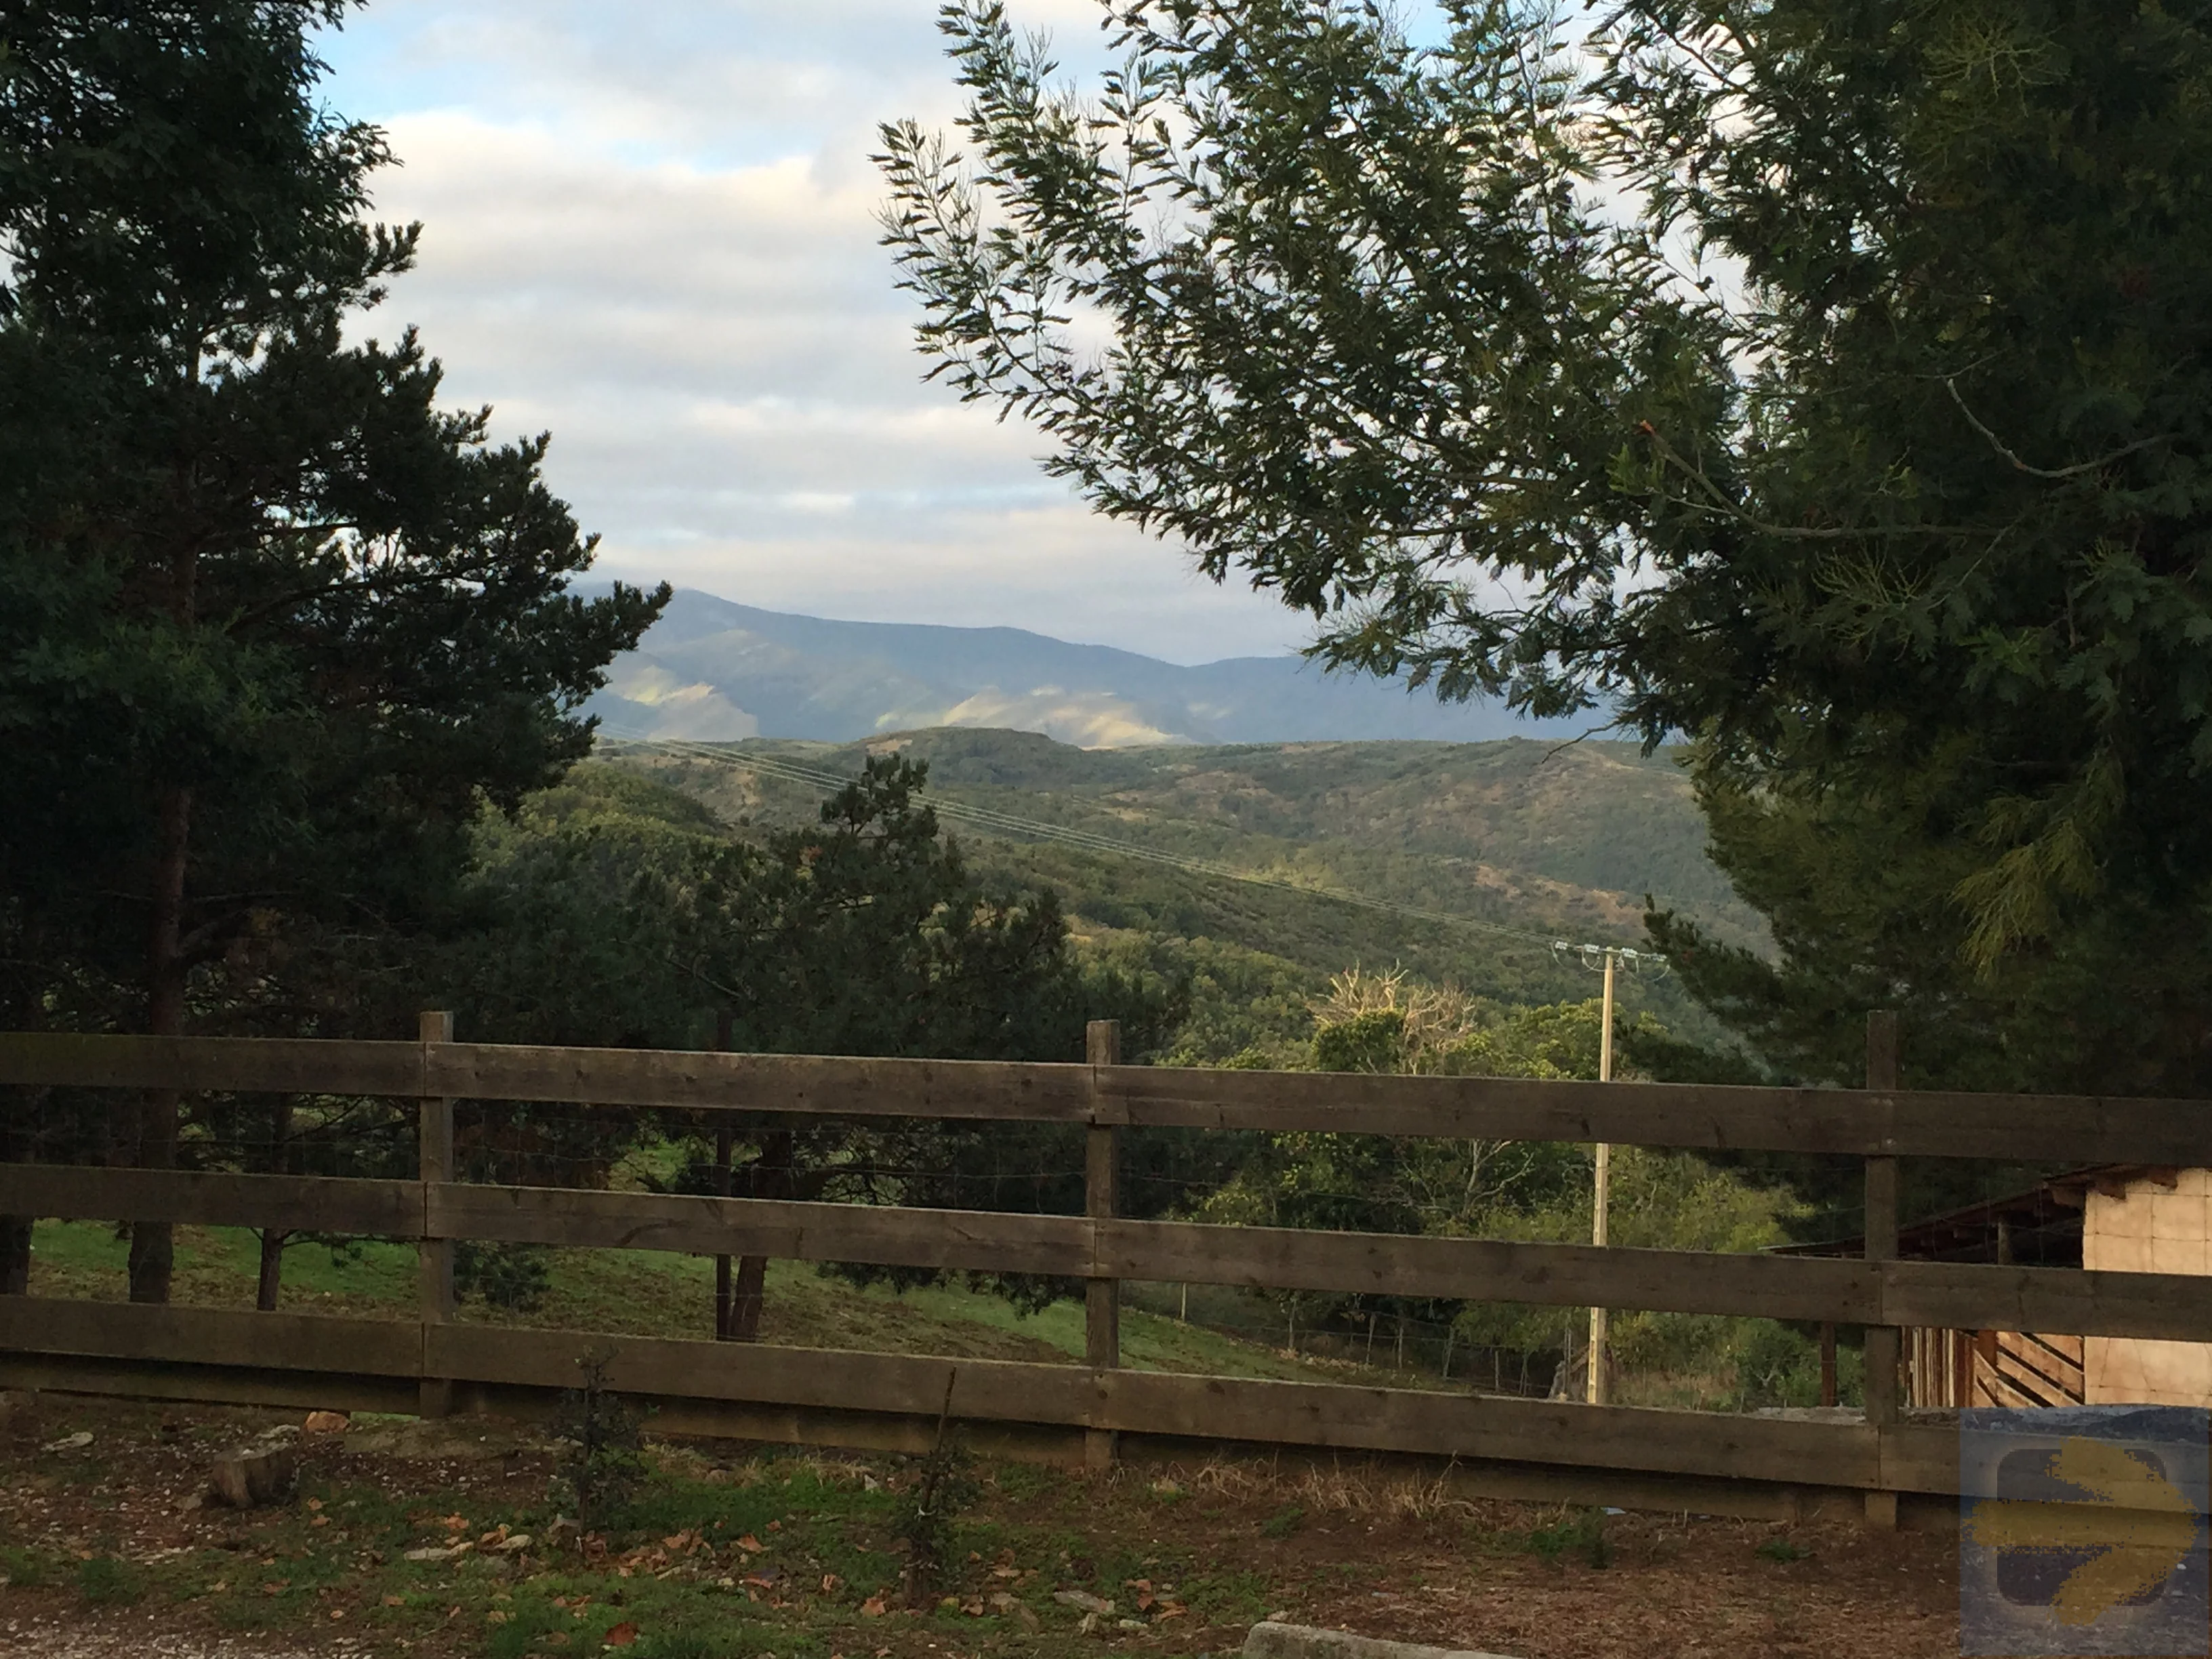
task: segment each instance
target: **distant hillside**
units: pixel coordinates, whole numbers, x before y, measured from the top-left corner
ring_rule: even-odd
[[[1593,978],[1547,948],[1552,939],[1638,945],[1644,895],[1700,917],[1721,937],[1757,945],[1763,929],[1705,859],[1704,828],[1684,776],[1666,756],[1646,758],[1630,744],[1340,743],[1085,750],[1023,732],[937,729],[842,744],[766,742],[676,750],[610,746],[609,757],[675,785],[736,823],[758,829],[812,818],[820,792],[742,769],[747,753],[787,757],[848,775],[868,753],[894,750],[928,762],[933,796],[1155,851],[1269,876],[1304,890],[1253,885],[1045,837],[951,823],[977,868],[1060,890],[1081,930],[1157,966],[1213,976],[1231,999],[1275,1002],[1285,1028],[1303,1026],[1304,998],[1340,968],[1396,964],[1510,1002],[1590,995]],[[1628,994],[1680,1029],[1698,1024],[1668,981],[1651,981]],[[1444,922],[1342,903],[1320,888],[1465,919]]]
[[[616,735],[729,742],[758,737],[847,742],[890,732],[939,726],[1009,728],[1088,747],[1385,738],[1470,741],[1514,735],[1577,735],[1583,725],[1534,726],[1492,704],[1446,705],[1391,683],[1326,673],[1295,657],[1233,659],[1189,668],[1108,647],[1075,645],[1023,630],[842,622],[763,611],[682,590],[637,650],[616,660],[608,688],[588,705]]]

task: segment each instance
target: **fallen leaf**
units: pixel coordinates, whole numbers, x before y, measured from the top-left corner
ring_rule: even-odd
[[[94,1437],[90,1431],[79,1431],[43,1444],[40,1449],[43,1452],[52,1453],[84,1449],[93,1443]]]
[[[387,1595],[382,1598],[382,1605],[390,1607],[400,1607],[405,1605],[405,1597],[396,1595]]]
[[[880,1594],[870,1596],[863,1603],[860,1610],[866,1617],[880,1617],[884,1615],[888,1610],[884,1597]]]
[[[741,1550],[750,1553],[762,1553],[768,1547],[751,1534],[748,1534],[740,1537],[737,1541],[737,1547]]]
[[[635,1644],[639,1634],[635,1622],[624,1621],[610,1628],[605,1634],[603,1639],[605,1645],[610,1647],[626,1646]]]
[[[831,1594],[842,1588],[844,1582],[839,1576],[833,1573],[825,1573],[821,1579],[820,1587],[821,1591],[825,1594]],[[833,1656],[831,1659],[840,1659],[839,1656]]]
[[[347,1616],[346,1611],[343,1608],[332,1608],[329,1614],[330,1620],[337,1621],[344,1620]]]
[[[306,1502],[306,1507],[312,1511],[320,1511],[325,1506],[324,1500],[317,1498],[310,1498]]]

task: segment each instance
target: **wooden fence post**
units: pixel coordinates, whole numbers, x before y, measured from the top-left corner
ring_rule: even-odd
[[[732,1331],[733,1299],[732,1257],[725,1252],[715,1256],[715,1336],[718,1340],[731,1340]],[[726,1200],[732,1195],[732,1128],[726,1111],[716,1114],[716,1195]],[[714,1047],[717,1052],[727,1052],[732,1045],[733,1021],[731,1009],[718,1010]]]
[[[1094,1073],[1093,1103],[1094,1121],[1087,1132],[1085,1182],[1086,1216],[1094,1220],[1112,1219],[1116,1211],[1120,1147],[1120,1128],[1095,1121],[1097,1093]],[[1093,1278],[1086,1285],[1086,1360],[1095,1371],[1115,1369],[1120,1365],[1119,1280]],[[1091,1021],[1086,1027],[1086,1062],[1095,1068],[1121,1064],[1121,1027],[1116,1021]],[[1085,1431],[1085,1464],[1093,1469],[1111,1467],[1115,1455],[1115,1436],[1113,1431],[1095,1429]]]
[[[453,1240],[425,1238],[419,1243],[420,1311],[426,1363],[431,1328],[450,1322],[455,1309]],[[449,1182],[455,1177],[453,1100],[425,1096],[420,1102],[420,1179],[427,1184]],[[452,1381],[428,1376],[427,1362],[418,1386],[418,1412],[425,1418],[448,1416],[453,1409]],[[451,1012],[425,1012],[420,1015],[419,1036],[423,1045],[453,1042],[453,1017]]]
[[[1894,1156],[1869,1156],[1865,1160],[1864,1255],[1870,1262],[1895,1261],[1899,1248],[1899,1165]],[[1899,1379],[1901,1335],[1897,1326],[1873,1326],[1864,1329],[1864,1394],[1866,1420],[1879,1431],[1893,1428],[1899,1420]],[[1899,1087],[1899,1018],[1895,1011],[1876,1011],[1868,1018],[1866,1087],[1870,1091],[1894,1091]],[[1872,1490],[1866,1496],[1867,1520],[1870,1526],[1893,1530],[1897,1523],[1897,1495],[1894,1491]]]

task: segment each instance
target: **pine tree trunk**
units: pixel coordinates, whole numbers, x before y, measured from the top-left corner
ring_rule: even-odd
[[[190,789],[173,786],[163,792],[160,803],[149,957],[149,1033],[156,1036],[182,1034],[185,975],[181,939],[191,799]],[[173,1263],[173,1230],[169,1223],[133,1223],[129,1261],[129,1296],[133,1303],[160,1304],[169,1301]],[[176,1165],[180,1093],[172,1088],[148,1091],[140,1111],[137,1164],[141,1169],[169,1170]]]
[[[768,1263],[766,1256],[746,1255],[738,1262],[730,1302],[729,1340],[742,1341],[757,1341],[763,1312],[765,1273]],[[751,1172],[751,1196],[787,1200],[793,1193],[794,1139],[791,1130],[777,1130],[763,1133],[761,1157]]]
[[[265,1228],[261,1233],[256,1308],[264,1312],[276,1310],[281,1296],[283,1255],[290,1237],[289,1231]],[[288,1153],[293,1114],[291,1096],[277,1095],[271,1101],[270,1139],[268,1168],[271,1174],[289,1174]]]
[[[274,1311],[278,1306],[281,1291],[283,1253],[289,1236],[288,1232],[268,1228],[261,1233],[257,1297],[257,1309],[262,1311]]]
[[[29,1218],[0,1217],[0,1295],[27,1295],[32,1240],[33,1222]]]
[[[27,1295],[33,1218],[0,1216],[0,1295]],[[30,1163],[37,1146],[33,1125],[48,1091],[41,1088],[21,1090],[21,1117],[0,1126],[0,1155],[9,1163]]]

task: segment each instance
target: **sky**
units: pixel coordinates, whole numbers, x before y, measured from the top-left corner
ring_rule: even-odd
[[[550,431],[548,482],[603,538],[599,574],[675,582],[756,605],[840,618],[1014,626],[1188,663],[1296,649],[1310,637],[1308,620],[1242,586],[1218,587],[1194,574],[1181,550],[1096,516],[1036,465],[1040,435],[921,381],[911,299],[899,293],[873,217],[884,190],[870,157],[878,122],[908,116],[947,127],[958,107],[930,0],[657,0],[621,6],[572,0],[374,0],[322,44],[333,109],[384,125],[402,165],[379,177],[378,216],[426,226],[420,262],[364,331],[386,338],[410,322],[446,367],[446,396],[459,406],[492,403],[501,437]],[[1018,21],[1051,30],[1071,65],[1097,52],[1097,0],[1015,0]]]

